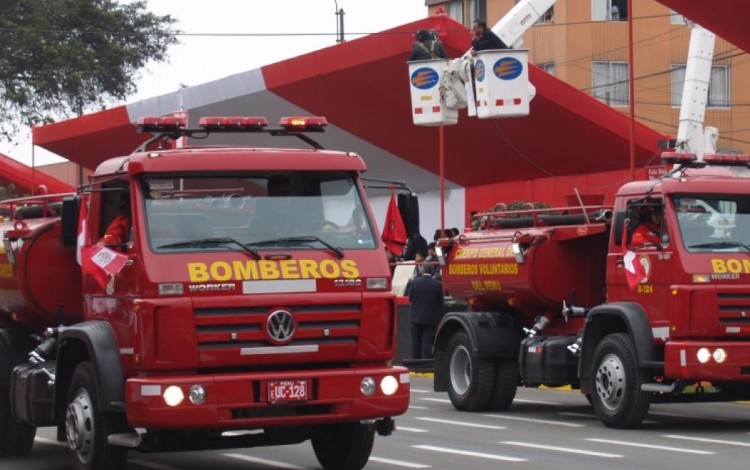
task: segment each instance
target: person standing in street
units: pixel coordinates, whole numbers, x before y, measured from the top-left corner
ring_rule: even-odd
[[[429,264],[423,264],[422,275],[418,278],[413,280],[409,293],[411,322],[412,352],[412,359],[432,359],[432,344],[440,318],[444,299],[442,283],[433,278],[435,267]]]

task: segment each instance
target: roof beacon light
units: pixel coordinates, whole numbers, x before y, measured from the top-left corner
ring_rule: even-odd
[[[713,154],[709,155],[705,155],[704,160],[707,164],[712,165],[735,166],[747,166],[750,162],[750,155],[721,154]]]
[[[234,116],[232,117],[204,117],[200,119],[199,126],[207,130],[236,130],[240,131],[249,130],[258,130],[268,126],[268,120],[264,117],[250,117]]]
[[[661,162],[668,164],[680,164],[684,165],[692,163],[697,161],[697,157],[696,154],[690,153],[666,152],[661,153]]]
[[[160,117],[149,116],[151,117],[142,117],[137,120],[136,125],[141,131],[148,132],[164,132],[177,130],[186,127],[186,119],[183,117],[170,116]]]
[[[325,117],[317,116],[312,116],[308,117],[282,117],[279,122],[279,126],[288,130],[301,131],[322,131],[322,128],[327,125],[327,121]]]

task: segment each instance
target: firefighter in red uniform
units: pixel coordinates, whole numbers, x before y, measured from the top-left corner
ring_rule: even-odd
[[[118,206],[119,213],[109,224],[104,234],[99,241],[99,245],[122,245],[128,242],[129,239],[131,223],[130,218],[130,205],[127,195]]]
[[[641,223],[634,231],[631,240],[633,247],[639,247],[651,245],[655,246],[661,244],[662,220],[662,211],[660,207],[646,206],[642,209]]]

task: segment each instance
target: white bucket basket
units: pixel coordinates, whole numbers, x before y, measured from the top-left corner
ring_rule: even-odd
[[[529,114],[529,103],[535,94],[535,88],[529,83],[528,74],[528,50],[503,49],[479,51],[474,60],[474,69],[477,117],[482,118],[512,117],[525,116]]]
[[[410,80],[411,102],[413,121],[415,125],[432,126],[457,124],[459,112],[455,109],[448,109],[442,99],[440,89],[440,84],[444,70],[449,62],[446,58],[430,60],[414,61],[408,63]]]

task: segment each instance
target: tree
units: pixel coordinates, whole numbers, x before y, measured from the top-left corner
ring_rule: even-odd
[[[136,91],[135,81],[138,77],[138,71],[150,61],[165,61],[168,47],[177,42],[173,19],[170,15],[158,16],[146,11],[146,2],[138,0],[128,4],[120,4],[113,0],[36,0],[30,1],[0,0],[0,135],[8,137],[20,128],[44,119],[62,119],[100,108],[113,101],[122,100]]]

